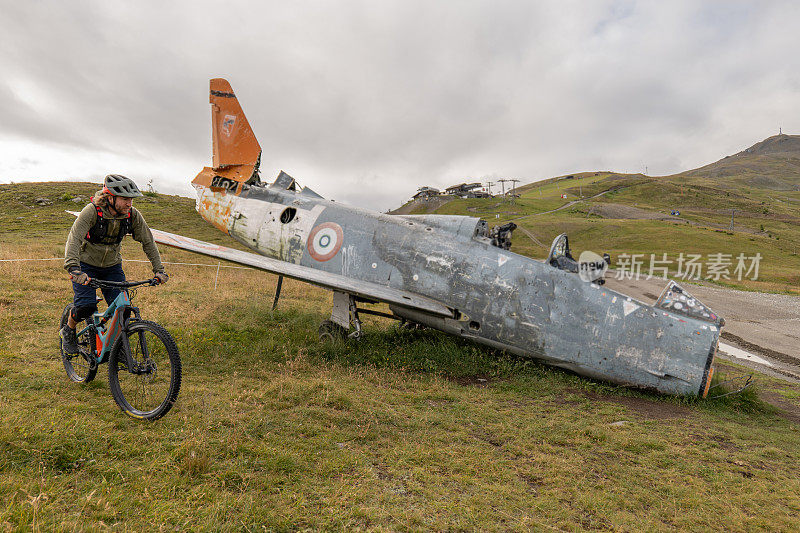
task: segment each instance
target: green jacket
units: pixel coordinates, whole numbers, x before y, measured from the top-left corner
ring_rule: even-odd
[[[121,244],[104,245],[91,243],[86,240],[86,236],[90,228],[94,226],[98,218],[95,205],[91,203],[83,208],[72,226],[66,242],[64,268],[68,272],[81,269],[79,263],[83,262],[96,267],[107,267],[122,263],[121,250]],[[164,271],[159,252],[149,228],[140,212],[131,207],[131,222],[133,239],[141,243],[144,251],[152,265],[154,273]],[[118,234],[123,216],[113,217],[106,206],[102,207],[103,217],[109,221],[108,235],[112,236]]]

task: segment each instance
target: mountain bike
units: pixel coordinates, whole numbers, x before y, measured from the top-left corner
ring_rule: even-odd
[[[145,285],[154,286],[160,282],[156,277],[145,281],[129,282],[116,282],[91,279],[89,285],[96,288],[120,288],[120,292],[103,313],[97,312],[76,327],[79,353],[74,355],[66,354],[60,339],[59,344],[63,363],[67,376],[74,382],[87,383],[93,380],[100,365],[107,362],[110,391],[115,401],[122,411],[133,418],[151,420],[159,419],[168,412],[177,399],[181,383],[181,363],[177,345],[169,332],[156,323],[141,319],[139,308],[132,305],[136,287]],[[60,327],[64,326],[74,305],[70,304],[62,312]]]

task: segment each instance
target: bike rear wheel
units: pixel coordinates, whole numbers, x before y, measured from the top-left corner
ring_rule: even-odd
[[[69,379],[75,382],[82,383],[86,383],[91,381],[95,378],[97,370],[97,364],[93,360],[94,357],[91,339],[91,329],[90,331],[78,337],[78,342],[79,354],[67,354],[63,347],[63,341],[59,337],[59,347],[64,368]],[[67,305],[62,313],[59,330],[67,324],[69,315],[74,307],[74,304]]]
[[[112,350],[109,362],[109,385],[114,399],[122,411],[132,417],[140,419],[155,420],[165,415],[171,408],[178,396],[181,383],[181,362],[176,343],[170,334],[158,324],[148,321],[137,320],[129,323],[127,330],[121,333]],[[127,338],[134,367],[129,369],[123,336]]]

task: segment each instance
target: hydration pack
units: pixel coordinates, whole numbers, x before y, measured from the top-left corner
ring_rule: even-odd
[[[85,238],[89,242],[94,244],[115,245],[120,244],[126,234],[132,233],[132,223],[131,221],[132,209],[128,214],[126,218],[120,220],[120,225],[118,233],[112,237],[108,235],[109,226],[110,220],[103,217],[102,209],[99,206],[95,205],[97,213],[97,220],[94,226],[89,229]]]

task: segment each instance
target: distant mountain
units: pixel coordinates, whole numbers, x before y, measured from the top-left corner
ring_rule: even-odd
[[[714,185],[723,189],[728,189],[743,186],[780,191],[800,191],[800,135],[792,135],[780,134],[763,140],[740,152],[705,166],[668,177],[698,178],[712,181]]]
[[[784,155],[800,157],[800,135],[793,135],[782,134],[770,137],[737,154],[739,156],[748,154],[755,155]]]

